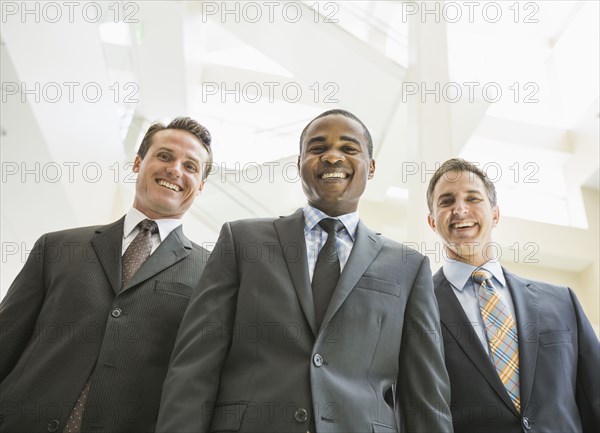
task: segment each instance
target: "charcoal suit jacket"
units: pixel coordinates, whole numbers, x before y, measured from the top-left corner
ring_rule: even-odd
[[[517,412],[494,367],[468,319],[441,268],[434,276],[434,284],[440,310],[445,349],[445,360],[451,383],[451,405],[455,433],[512,433],[523,432],[558,433],[597,432],[600,428],[600,344],[574,293],[569,288],[523,279],[503,269],[507,285],[514,303],[519,345],[520,392],[521,414]]]
[[[307,262],[303,213],[301,209],[290,216],[277,219],[242,220],[225,224],[182,323],[163,391],[157,432],[285,432],[306,433],[312,426],[318,432],[356,433],[375,432],[450,432],[448,378],[444,367],[438,314],[427,257],[376,234],[360,222],[357,228],[355,243],[335,289],[321,325],[317,326]]]

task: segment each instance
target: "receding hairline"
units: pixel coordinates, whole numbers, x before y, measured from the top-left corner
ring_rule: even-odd
[[[175,128],[171,127],[172,128],[165,128],[160,130],[153,134],[151,140],[151,144],[154,145],[154,140],[157,135],[162,134],[167,134],[173,132],[181,132],[186,133],[190,136],[204,148],[210,155],[212,150],[209,143],[207,146],[207,143],[195,134],[188,130],[179,128]]]
[[[461,158],[453,158],[446,161],[436,170],[429,183],[426,194],[427,203],[430,216],[433,212],[434,194],[440,182],[443,179],[453,184],[463,178],[463,173],[466,178],[474,179],[478,178],[483,187],[483,191],[470,190],[471,193],[475,192],[486,196],[489,200],[492,207],[497,206],[497,195],[494,184],[490,180],[485,173],[474,164]],[[448,176],[449,173],[456,173],[456,176]],[[454,181],[449,180],[448,178],[454,179]]]

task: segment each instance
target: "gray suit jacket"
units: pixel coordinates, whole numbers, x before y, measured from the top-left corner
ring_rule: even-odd
[[[438,313],[427,259],[415,251],[377,235],[359,222],[355,244],[334,292],[320,329],[316,325],[303,229],[304,219],[302,210],[282,219],[244,220],[225,224],[182,323],[163,390],[157,432],[306,432],[314,421],[317,432],[399,432],[398,413],[405,426],[401,431],[448,432],[452,430],[448,404],[448,378],[443,364]]]
[[[46,234],[37,241],[23,269],[17,277],[0,305],[0,431],[5,432],[61,432],[76,400],[91,374],[91,389],[83,420],[82,431],[113,432],[154,432],[160,398],[160,392],[179,325],[190,297],[199,279],[207,252],[184,237],[180,227],[172,231],[121,291],[121,250],[124,218],[107,226],[86,227]]]
[[[514,305],[519,339],[521,414],[516,411],[491,361],[481,344],[442,270],[438,271],[434,277],[435,292],[438,300],[444,336],[446,365],[450,376],[452,393],[451,406],[455,431],[478,433],[555,432],[559,433],[597,432],[600,428],[600,345],[596,336],[573,292],[568,288],[523,279],[503,269]]]

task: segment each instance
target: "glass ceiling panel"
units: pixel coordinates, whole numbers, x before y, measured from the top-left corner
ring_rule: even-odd
[[[580,190],[574,191],[566,182],[564,166],[575,156],[567,134],[598,99],[598,2],[554,1],[536,2],[492,2],[501,7],[500,15],[482,14],[483,3],[471,22],[467,20],[447,24],[450,81],[467,90],[466,82],[473,83],[475,102],[486,102],[485,119],[504,119],[508,122],[487,123],[486,129],[475,130],[460,152],[465,159],[501,166],[503,171],[497,182],[503,213],[515,217],[560,225],[582,227],[587,225]],[[511,130],[503,130],[501,125],[512,125]],[[527,143],[529,136],[536,142]],[[496,15],[502,18],[494,22]]]
[[[335,23],[357,38],[365,42],[401,66],[408,67],[409,62],[408,39],[408,20],[405,7],[401,1],[317,1],[309,0],[303,2],[312,9],[314,14],[319,14],[322,21]]]

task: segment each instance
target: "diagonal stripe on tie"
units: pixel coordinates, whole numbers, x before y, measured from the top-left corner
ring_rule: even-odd
[[[515,323],[508,309],[501,299],[491,280],[492,274],[483,269],[478,269],[472,273],[473,280],[480,284],[479,291],[479,301],[482,317],[485,325],[484,329],[487,337],[494,364],[501,380],[516,409],[520,413],[519,365],[518,344],[518,337]]]

